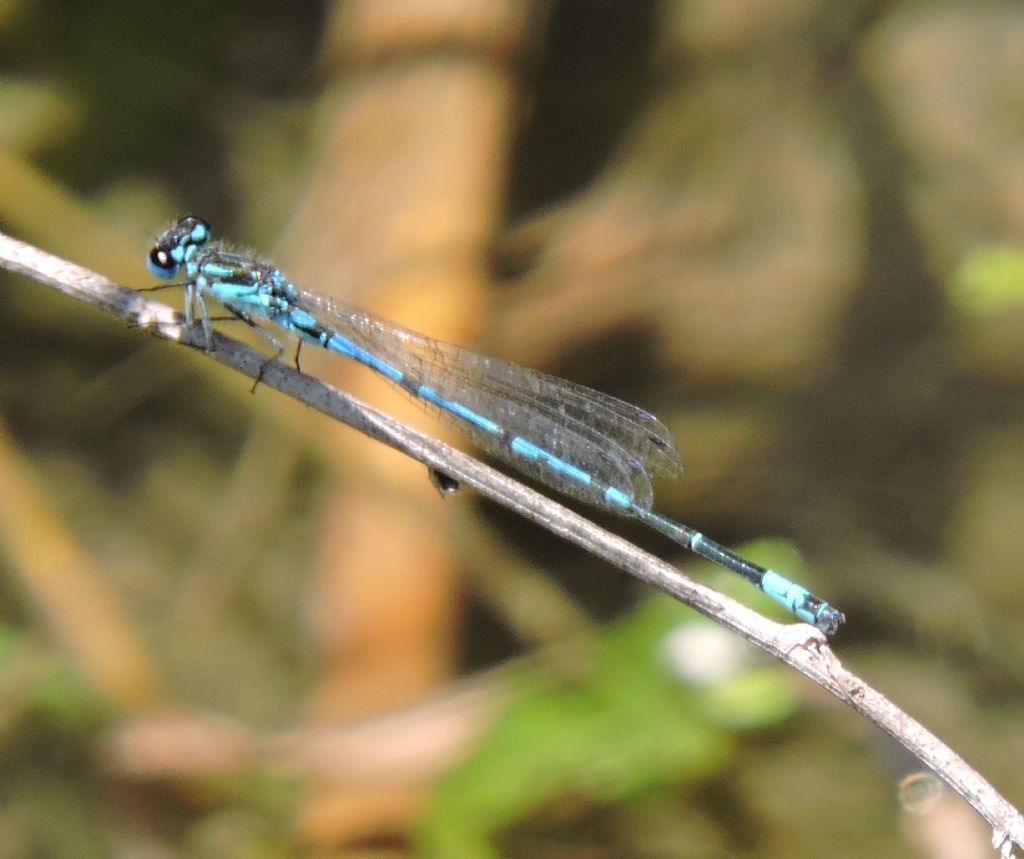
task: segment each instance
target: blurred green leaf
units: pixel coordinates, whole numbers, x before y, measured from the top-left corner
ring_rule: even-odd
[[[51,726],[61,726],[67,730],[89,733],[103,724],[105,716],[103,704],[81,680],[64,656],[58,652],[48,650],[37,639],[5,625],[0,626],[0,742],[7,731],[13,731],[20,722],[46,719]]]
[[[976,315],[996,313],[1015,305],[1024,304],[1024,249],[1001,246],[989,246],[975,249],[964,258],[956,274],[951,293],[954,304],[965,312]]]
[[[596,647],[589,677],[573,683],[544,668],[521,676],[517,698],[494,725],[473,756],[451,773],[439,789],[434,806],[420,826],[421,844],[430,856],[494,857],[489,841],[494,832],[528,815],[560,795],[581,795],[603,804],[627,799],[637,793],[705,778],[729,765],[735,744],[734,725],[752,727],[776,722],[790,714],[796,702],[780,670],[743,669],[721,686],[690,688],[675,678],[664,655],[665,638],[685,623],[703,623],[690,609],[660,596],[638,606],[632,614],[610,628]]]

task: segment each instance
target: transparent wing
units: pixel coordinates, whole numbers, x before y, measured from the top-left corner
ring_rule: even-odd
[[[586,387],[431,338],[389,322],[356,307],[307,291],[295,290],[295,302],[325,325],[394,367],[418,385],[429,385],[440,395],[496,422],[509,436],[520,436],[591,475],[596,481],[628,492],[639,507],[649,508],[652,500],[650,476],[677,476],[683,468],[669,432],[653,415],[628,403]],[[507,439],[486,432],[454,414],[416,399],[467,433],[481,448],[571,495],[603,506],[604,499],[587,487],[517,455],[506,445]]]

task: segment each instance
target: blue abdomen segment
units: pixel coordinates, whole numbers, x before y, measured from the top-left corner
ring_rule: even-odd
[[[629,512],[630,508],[634,505],[634,500],[629,494],[615,487],[607,487],[603,494],[606,503],[613,508],[618,508],[625,512]]]
[[[592,476],[588,473],[524,438],[517,436],[511,439],[510,448],[515,453],[528,459],[543,462],[554,474],[584,486],[590,486],[593,482]]]
[[[760,580],[760,589],[777,602],[788,609],[795,615],[806,622],[817,625],[822,615],[822,604],[810,592],[771,569],[766,569]]]
[[[432,387],[425,385],[420,385],[410,390],[413,395],[431,404],[436,406],[465,421],[477,428],[492,435],[498,436],[502,435],[502,429],[498,424],[456,401],[441,397]]]
[[[327,339],[322,345],[331,350],[357,361],[374,370],[396,384],[402,384],[406,376],[402,371],[338,334],[328,334]]]

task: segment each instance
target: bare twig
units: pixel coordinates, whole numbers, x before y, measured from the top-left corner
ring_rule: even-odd
[[[961,795],[993,828],[993,846],[1005,857],[1013,856],[1013,846],[1024,847],[1024,817],[945,744],[862,680],[845,670],[832,652],[824,635],[806,624],[779,624],[685,576],[678,570],[539,493],[439,441],[423,435],[341,391],[276,361],[263,372],[262,383],[325,413],[443,473],[698,610],[772,654],[836,696],[892,736]],[[185,328],[182,317],[171,308],[34,247],[0,234],[0,266],[27,276],[148,330],[155,335],[204,352],[203,333]],[[217,333],[209,357],[254,378],[266,359],[242,343]]]

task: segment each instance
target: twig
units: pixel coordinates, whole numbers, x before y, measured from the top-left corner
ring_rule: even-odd
[[[845,670],[832,652],[824,635],[806,624],[777,624],[718,592],[689,579],[676,569],[556,502],[439,441],[419,433],[349,395],[277,361],[264,369],[262,383],[329,415],[443,473],[707,615],[802,673],[891,735],[965,799],[993,828],[993,846],[1004,857],[1012,857],[1014,846],[1024,847],[1024,817],[945,744],[862,680]],[[0,266],[15,271],[150,331],[156,336],[196,349],[254,379],[266,358],[239,342],[216,332],[212,351],[205,352],[202,332],[185,327],[182,317],[171,308],[96,274],[0,233]]]

